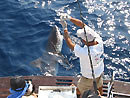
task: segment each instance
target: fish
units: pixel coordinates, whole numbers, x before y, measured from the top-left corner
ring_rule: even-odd
[[[55,25],[52,29],[52,30],[48,39],[48,43],[47,44],[46,49],[48,52],[57,53],[61,53],[63,42],[63,36],[60,31],[58,27]]]
[[[35,67],[39,68],[40,70],[43,74],[43,75],[48,76],[56,76],[58,71],[58,66],[61,65],[65,68],[68,69],[68,70],[72,68],[72,64],[69,64],[69,62],[66,56],[65,56],[61,53],[63,45],[63,36],[60,31],[58,27],[55,25],[52,29],[50,34],[48,38],[47,44],[44,46],[46,47],[44,51],[43,50],[43,55],[35,60],[32,61],[31,64],[32,65]]]

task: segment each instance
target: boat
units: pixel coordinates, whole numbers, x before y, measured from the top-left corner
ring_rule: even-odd
[[[70,76],[22,76],[25,80],[29,80],[32,81],[32,82],[35,86],[35,91],[33,91],[37,94],[38,98],[40,98],[42,97],[39,97],[41,92],[40,90],[41,90],[45,89],[43,90],[50,88],[48,89],[53,89],[53,91],[55,87],[56,89],[56,90],[60,88],[63,89],[67,89],[67,90],[69,94],[69,88],[72,88],[71,84],[75,85],[73,90],[77,89],[75,88],[77,84],[78,79],[79,79],[78,77]],[[105,80],[104,78],[103,87],[103,96],[106,96],[107,98],[108,94],[109,92],[107,91],[111,91],[111,96],[108,97],[109,98],[130,98],[130,83],[128,82],[121,81],[115,80],[112,81],[114,82],[111,82],[111,78],[110,80]],[[5,98],[10,94],[9,90],[10,86],[10,78],[12,77],[0,77],[0,98]],[[113,84],[111,86],[107,86],[110,84],[111,84],[111,83]],[[69,97],[72,98],[78,98],[76,97]],[[65,98],[67,97],[63,97],[61,98]],[[74,94],[76,94],[75,92]],[[58,96],[57,98],[59,98]]]

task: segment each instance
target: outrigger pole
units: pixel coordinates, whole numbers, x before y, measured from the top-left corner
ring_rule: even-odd
[[[100,94],[98,92],[96,80],[95,78],[93,66],[91,57],[90,52],[89,46],[87,46],[88,48],[88,54],[90,62],[92,72],[93,82],[94,90],[97,95]],[[86,32],[83,20],[83,18],[80,5],[79,2],[79,0],[77,0],[78,5],[80,10],[80,17],[83,24],[83,26],[86,38],[86,42],[88,43],[88,39],[86,35]]]

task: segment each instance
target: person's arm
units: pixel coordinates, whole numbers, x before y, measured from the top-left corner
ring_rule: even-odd
[[[33,98],[38,98],[36,94],[35,93],[31,94],[35,97]]]
[[[81,28],[83,28],[86,24],[81,21],[81,20],[71,17],[70,20],[70,21]]]
[[[61,20],[60,22],[64,31],[64,38],[68,46],[71,50],[74,50],[75,44],[73,44],[70,38],[68,33],[67,24],[65,20]]]
[[[66,28],[64,31],[64,38],[68,46],[71,50],[74,50],[75,44],[73,43],[72,42],[69,36],[68,31]]]
[[[28,96],[29,95],[23,96],[21,97],[23,98],[38,98],[37,95],[38,94],[33,93],[32,94]]]

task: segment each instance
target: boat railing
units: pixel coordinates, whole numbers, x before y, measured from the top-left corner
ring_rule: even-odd
[[[69,76],[24,76],[25,79],[28,79],[32,81],[32,82],[35,86],[35,93],[38,93],[38,90],[39,86],[68,86],[74,84],[76,87],[78,79],[77,77]],[[130,98],[130,83],[125,82],[121,81],[117,81],[115,79],[113,83],[112,90],[113,98]],[[1,77],[0,80],[0,98],[5,98],[10,94],[9,90],[10,86],[10,77]],[[103,96],[107,96],[108,88],[108,82],[110,82],[110,80],[104,80],[103,83],[104,81],[103,86]]]

